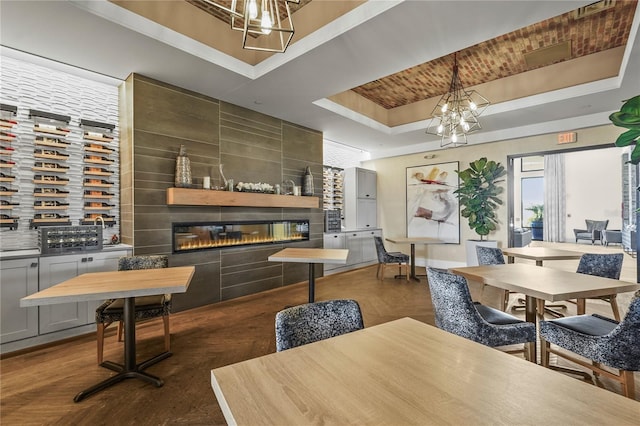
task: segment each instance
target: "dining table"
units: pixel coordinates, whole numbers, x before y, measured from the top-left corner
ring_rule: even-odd
[[[521,263],[508,263],[500,265],[487,265],[464,267],[454,267],[449,269],[450,272],[463,276],[468,280],[491,286],[524,294],[525,298],[525,319],[535,324],[538,316],[542,318],[543,312],[537,312],[538,299],[549,301],[561,301],[572,299],[578,299],[577,310],[578,316],[585,313],[585,299],[590,298],[640,290],[640,284],[613,279]]]
[[[308,299],[309,303],[315,302],[315,264],[346,264],[349,251],[348,249],[301,248],[294,248],[290,247],[281,250],[269,256],[268,260],[274,262],[284,262],[305,263],[309,263],[308,284]]]
[[[638,403],[615,393],[552,371],[523,359],[452,334],[411,318],[401,318],[335,337],[211,370],[211,387],[228,425],[270,425],[353,424],[374,425],[477,424],[572,424],[587,418],[591,424],[636,425],[638,417]]]
[[[580,259],[583,253],[574,251],[545,247],[514,247],[501,249],[503,253],[507,258],[508,263],[513,263],[516,257],[535,261],[536,266],[543,266],[543,261],[554,260],[569,260]]]
[[[444,241],[440,240],[436,238],[428,237],[388,237],[384,240],[397,244],[410,244],[410,278],[415,281],[420,281],[415,271],[416,266],[415,245],[418,244],[424,245],[426,246],[432,244],[444,244]]]
[[[74,401],[79,402],[89,396],[129,378],[141,379],[158,387],[164,386],[163,380],[143,370],[172,355],[171,352],[164,352],[140,363],[136,359],[135,320],[135,297],[186,292],[195,272],[195,266],[182,266],[166,268],[85,273],[20,299],[20,307],[26,307],[73,302],[113,299],[124,299],[123,315],[124,341],[124,364],[106,361],[100,365],[118,373],[80,392],[75,396]]]

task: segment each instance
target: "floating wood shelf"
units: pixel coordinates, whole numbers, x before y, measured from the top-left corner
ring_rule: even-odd
[[[110,138],[102,136],[102,137],[90,135],[85,134],[83,137],[86,140],[96,141],[101,142],[105,142],[109,143],[113,141],[113,138]]]
[[[114,150],[105,148],[101,148],[86,146],[86,144],[84,150],[88,152],[93,152],[107,154],[111,154],[115,151]]]
[[[16,165],[15,164],[5,163],[0,163],[0,168],[12,168]]]
[[[83,196],[84,198],[99,199],[109,199],[113,198],[113,195],[94,195],[84,194]]]
[[[70,182],[67,180],[45,180],[41,179],[39,180],[33,179],[33,183],[39,184],[56,185],[66,185]]]
[[[36,146],[37,145],[53,147],[61,148],[65,148],[69,147],[70,143],[67,143],[50,139],[40,140],[36,139],[34,142]]]
[[[34,210],[66,210],[70,207],[68,205],[66,205],[61,206],[34,206]]]
[[[34,158],[52,159],[57,160],[67,160],[68,158],[68,156],[57,155],[45,154],[34,153]]]
[[[313,197],[250,193],[183,188],[167,188],[167,205],[200,206],[233,206],[256,207],[310,208],[319,208],[319,197]]]
[[[85,169],[84,174],[84,175],[103,176],[110,176],[114,173],[113,172],[105,171],[86,171]]]
[[[86,159],[85,157],[85,163],[98,164],[109,165],[111,165],[116,161],[108,160],[90,159]]]
[[[67,129],[61,130],[57,129],[41,128],[43,127],[34,126],[34,131],[36,132],[49,134],[63,136],[65,136],[71,131]]]

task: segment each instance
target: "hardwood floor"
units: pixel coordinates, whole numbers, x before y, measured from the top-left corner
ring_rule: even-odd
[[[96,364],[96,343],[94,334],[12,356],[5,356],[0,362],[0,423],[4,425],[79,425],[124,424],[157,425],[191,424],[198,425],[224,424],[224,419],[210,386],[210,369],[275,352],[274,319],[276,312],[285,306],[305,303],[307,295],[306,282],[287,287],[175,314],[171,318],[172,349],[173,356],[149,368],[148,372],[162,378],[166,383],[159,389],[139,380],[127,380],[75,404],[72,399],[77,392],[114,374]],[[376,266],[318,279],[316,283],[316,299],[351,298],[358,300],[363,311],[365,326],[370,326],[407,316],[434,325],[433,313],[427,285],[424,279],[419,283],[393,279],[391,270],[383,282],[376,280]],[[163,334],[161,320],[137,325],[138,359],[143,360],[163,350]],[[105,341],[105,359],[122,362],[122,344],[116,342],[112,331]],[[617,383],[605,382],[607,389],[620,393]],[[640,381],[636,372],[636,387],[640,396]],[[604,309],[608,307],[589,305],[587,309]],[[635,267],[626,271],[635,278]],[[575,269],[576,263],[565,267]]]

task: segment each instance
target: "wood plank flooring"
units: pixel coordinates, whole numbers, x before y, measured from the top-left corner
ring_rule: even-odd
[[[307,295],[306,282],[288,287],[174,314],[171,319],[172,346],[173,356],[149,368],[148,372],[162,378],[166,382],[160,389],[136,379],[127,380],[76,404],[72,399],[77,392],[114,374],[97,365],[95,335],[91,334],[46,347],[3,358],[0,362],[0,424],[7,425],[103,425],[109,424],[164,425],[186,424],[193,425],[211,425],[224,424],[224,419],[210,387],[210,369],[275,352],[274,319],[276,312],[285,306],[305,303]],[[393,279],[394,270],[387,268],[388,277],[381,281],[376,280],[374,266],[318,279],[316,283],[316,299],[351,298],[358,300],[363,311],[365,326],[370,326],[407,316],[431,324],[435,324],[427,285],[424,279],[419,283]],[[143,360],[161,351],[163,347],[161,320],[137,325],[138,359]],[[122,344],[116,342],[112,330],[105,344],[105,359],[122,362]],[[625,255],[626,273],[635,278],[634,260]],[[617,383],[605,382],[607,389],[620,393]],[[602,309],[606,315],[608,307],[589,304],[587,310]],[[640,396],[640,381],[636,372],[636,387]],[[576,248],[590,251],[590,245]],[[576,263],[565,266],[575,270]]]

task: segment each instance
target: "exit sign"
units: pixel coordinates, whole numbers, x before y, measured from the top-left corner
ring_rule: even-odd
[[[564,132],[566,133],[562,133],[558,134],[558,144],[560,144],[573,143],[577,141],[577,133],[575,132]]]

